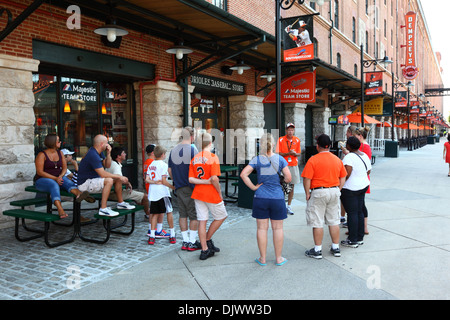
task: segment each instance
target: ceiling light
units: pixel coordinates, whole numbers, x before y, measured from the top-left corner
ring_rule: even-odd
[[[238,62],[229,69],[233,70],[237,70],[237,73],[240,75],[244,74],[243,73],[243,71],[251,69],[250,68],[250,66],[246,65],[242,60],[238,60]]]
[[[189,54],[193,52],[193,51],[191,48],[184,46],[183,42],[181,40],[178,44],[166,50],[167,53],[171,54],[175,54],[177,59],[181,60],[182,59],[184,54]]]
[[[94,33],[104,36],[106,36],[109,42],[115,42],[118,36],[124,36],[128,34],[128,31],[121,27],[116,25],[116,20],[112,20],[108,22],[105,25],[94,30]]]

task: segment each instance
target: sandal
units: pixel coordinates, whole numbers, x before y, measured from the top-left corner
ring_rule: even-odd
[[[85,191],[80,194],[78,196],[75,201],[78,203],[80,203],[88,197],[90,196],[88,191]]]

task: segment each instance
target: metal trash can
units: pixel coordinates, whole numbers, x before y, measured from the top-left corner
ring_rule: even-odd
[[[398,157],[399,155],[399,145],[398,141],[385,141],[385,157]]]
[[[239,178],[238,187],[238,207],[246,208],[248,209],[252,209],[253,205],[254,191],[253,191],[247,187],[241,178]],[[257,183],[257,175],[255,170],[254,172],[249,175],[250,180],[256,185]]]
[[[427,139],[427,144],[434,144],[435,142],[435,136],[431,135],[432,136],[428,136]]]
[[[436,143],[439,143],[440,141],[440,137],[437,133],[436,138]]]

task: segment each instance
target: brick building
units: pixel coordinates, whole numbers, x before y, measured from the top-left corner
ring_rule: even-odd
[[[246,136],[245,159],[251,158],[255,151],[255,138],[265,129],[280,128],[280,134],[284,133],[281,123],[294,122],[304,150],[314,145],[314,136],[323,132],[341,137],[346,127],[332,127],[327,122],[331,115],[349,114],[356,109],[361,95],[360,44],[365,46],[364,60],[378,59],[387,54],[395,63],[385,69],[378,65],[376,69],[384,72],[384,95],[386,107],[392,102],[392,74],[397,82],[406,82],[401,76],[401,65],[405,60],[405,33],[401,26],[407,11],[417,11],[417,60],[420,71],[411,94],[417,97],[429,87],[442,87],[441,71],[438,60],[433,50],[419,1],[393,0],[333,0],[321,6],[309,1],[280,12],[283,18],[314,14],[314,38],[316,59],[283,67],[283,77],[313,68],[317,75],[315,103],[282,103],[280,124],[276,122],[276,104],[263,103],[264,97],[273,89],[275,82],[260,78],[276,64],[275,2],[270,0],[252,1],[233,0],[95,1],[78,0],[45,2],[41,0],[0,0],[0,9],[5,9],[0,27],[0,108],[2,115],[0,122],[0,211],[4,210],[12,200],[27,197],[22,192],[34,177],[34,157],[42,148],[45,135],[57,131],[65,147],[74,150],[80,160],[92,144],[92,138],[99,133],[107,134],[112,144],[127,147],[128,160],[123,170],[136,186],[141,186],[143,151],[148,143],[162,144],[170,149],[178,142],[175,129],[187,125],[222,131],[242,129]],[[112,20],[129,32],[113,41],[93,31]],[[181,41],[194,51],[179,59],[166,51]],[[442,97],[426,97],[437,110],[442,113]],[[241,73],[231,68],[241,61],[251,68]],[[11,221],[1,217],[0,226],[11,225]],[[398,114],[395,123],[404,123],[404,114]],[[392,121],[388,115],[379,115],[377,119]],[[396,129],[399,137],[404,136],[404,130]],[[391,130],[385,130],[384,137],[390,138]]]

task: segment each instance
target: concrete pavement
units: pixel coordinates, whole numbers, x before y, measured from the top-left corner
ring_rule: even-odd
[[[275,266],[273,247],[269,240],[267,266],[261,267],[253,261],[259,256],[256,240],[256,225],[250,210],[239,208],[234,205],[228,206],[230,218],[214,237],[215,243],[222,251],[205,261],[198,260],[199,252],[185,252],[180,250],[180,240],[176,245],[160,242],[150,249],[141,233],[131,235],[126,241],[113,238],[106,245],[100,246],[79,241],[54,249],[47,248],[38,240],[32,241],[33,253],[29,251],[30,245],[16,242],[10,230],[2,230],[0,253],[7,258],[6,265],[10,267],[0,274],[0,285],[8,285],[7,293],[0,293],[0,298],[7,299],[116,300],[186,300],[286,300],[309,299],[363,299],[380,300],[403,299],[450,299],[450,277],[447,270],[450,263],[450,211],[448,207],[450,179],[447,175],[448,167],[442,159],[443,139],[440,143],[412,151],[401,150],[398,158],[378,157],[371,173],[371,193],[365,197],[369,213],[369,235],[365,237],[363,245],[356,249],[341,247],[342,256],[338,258],[329,254],[330,239],[326,229],[323,247],[323,260],[317,260],[306,257],[303,252],[313,246],[311,227],[306,227],[304,194],[302,186],[296,186],[294,205],[295,214],[284,222],[285,238],[283,254],[289,261],[282,266]],[[38,276],[18,266],[36,264],[35,272],[40,272]],[[56,262],[61,272],[45,276],[45,269],[50,271]],[[67,265],[79,266],[78,271],[66,272]],[[47,282],[51,292],[47,293],[39,286]],[[341,228],[341,239],[345,239],[346,228]],[[139,232],[143,232],[147,223],[143,223]],[[27,277],[21,277],[21,272],[26,272]],[[41,266],[47,256],[47,265]]]

